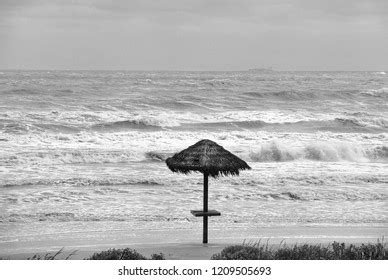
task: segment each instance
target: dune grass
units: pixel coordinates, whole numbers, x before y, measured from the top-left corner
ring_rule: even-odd
[[[268,244],[261,244],[261,242],[229,246],[225,248],[219,253],[213,255],[210,259],[217,260],[384,260],[388,259],[388,249],[382,238],[381,242],[379,239],[376,244],[362,244],[358,246],[357,245],[334,242],[331,244],[325,246],[321,244],[311,245],[313,244],[297,244],[289,246],[281,243],[276,249]]]
[[[59,255],[63,254],[64,247],[54,253],[47,253],[43,255],[37,254],[36,254],[29,258],[26,259],[29,260],[56,260]],[[71,258],[72,256],[76,254],[77,250],[75,250],[68,254],[64,259],[67,260]]]

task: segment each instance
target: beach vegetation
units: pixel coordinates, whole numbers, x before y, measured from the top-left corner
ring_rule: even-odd
[[[268,240],[264,245],[261,241],[248,243],[244,242],[240,245],[233,245],[225,247],[221,252],[212,255],[211,260],[388,260],[388,249],[383,238],[375,243],[371,243],[358,245],[335,242],[328,245],[318,244],[298,244],[288,245],[282,241],[279,245],[269,245]],[[164,253],[157,253],[153,254],[148,258],[131,248],[118,249],[114,248],[95,253],[84,260],[165,260]],[[30,260],[43,260],[70,259],[78,251],[74,251],[64,257],[63,248],[54,253],[40,254],[36,254],[26,259]],[[3,257],[0,260],[7,259]]]
[[[27,260],[56,260],[61,255],[63,256],[64,247],[53,253],[47,253],[43,255],[39,254],[36,254],[31,257],[27,258]],[[77,250],[70,252],[67,256],[62,258],[63,259],[67,260],[71,258],[72,256],[76,254]]]
[[[225,248],[219,253],[213,255],[210,259],[217,260],[384,260],[388,259],[388,249],[385,243],[379,240],[374,244],[365,244],[357,245],[351,244],[347,245],[344,243],[334,242],[328,245],[316,244],[297,244],[290,246],[285,244],[281,244],[275,248],[274,246],[269,247],[268,244],[255,243],[229,246]]]
[[[95,253],[86,260],[147,260],[147,258],[135,250],[133,249],[128,248],[122,249],[113,249],[115,248]],[[165,259],[163,253],[158,253],[160,254],[152,254],[150,259],[153,260],[163,260]]]

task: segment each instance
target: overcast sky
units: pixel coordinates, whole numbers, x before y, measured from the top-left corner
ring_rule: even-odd
[[[242,70],[249,68],[273,66],[277,70],[388,70],[388,0],[152,0],[0,0],[0,69],[108,69],[131,70]]]

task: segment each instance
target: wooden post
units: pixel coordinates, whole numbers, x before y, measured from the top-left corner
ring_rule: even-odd
[[[204,187],[203,206],[203,210],[205,213],[208,212],[208,173],[204,173]],[[205,214],[203,217],[203,244],[209,243],[208,242],[208,216]]]

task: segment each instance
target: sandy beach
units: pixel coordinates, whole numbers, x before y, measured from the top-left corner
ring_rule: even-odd
[[[185,230],[152,230],[147,232],[125,231],[87,232],[69,233],[60,235],[56,234],[39,236],[39,241],[36,236],[22,237],[23,241],[17,240],[1,241],[0,246],[0,257],[7,259],[25,259],[35,254],[45,254],[49,252],[55,252],[64,247],[64,252],[57,259],[66,258],[71,252],[78,250],[70,259],[83,259],[94,253],[111,248],[132,248],[149,257],[153,253],[163,253],[167,259],[209,259],[215,253],[220,252],[225,246],[247,242],[256,242],[267,243],[276,248],[281,242],[289,245],[310,243],[315,244],[328,244],[334,241],[350,244],[374,243],[388,234],[388,227],[349,227],[295,226],[293,227],[274,227],[262,228],[257,232],[241,229],[232,229],[225,234],[222,229],[210,230],[210,242],[206,245],[201,244],[201,227],[196,232]]]

